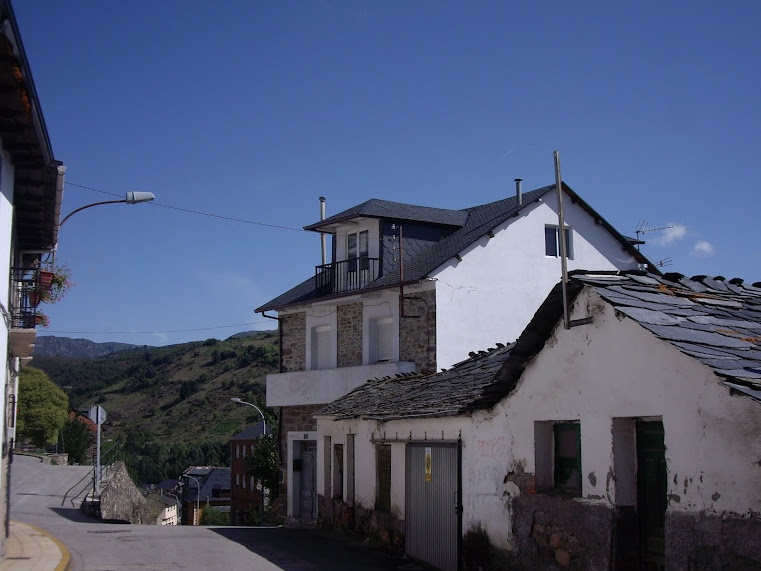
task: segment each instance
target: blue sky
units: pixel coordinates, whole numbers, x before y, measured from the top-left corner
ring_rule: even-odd
[[[761,280],[757,251],[761,202],[758,169],[761,152],[761,34],[761,2],[731,2],[411,2],[139,1],[131,2],[17,0],[14,6],[56,157],[68,166],[67,181],[119,195],[134,189],[156,193],[156,204],[102,206],[77,214],[61,230],[58,261],[70,265],[76,285],[62,302],[45,308],[52,325],[39,333],[159,346],[275,326],[252,310],[311,275],[321,256],[317,234],[187,213],[182,208],[295,229],[319,220],[318,196],[326,195],[328,216],[372,197],[447,208],[463,208],[512,195],[515,177],[523,177],[525,191],[554,182],[552,151],[560,152],[563,179],[624,234],[632,235],[642,219],[649,227],[674,226],[671,230],[651,233],[643,250],[652,260],[673,259],[665,270]],[[65,192],[63,213],[110,196],[69,184]]]

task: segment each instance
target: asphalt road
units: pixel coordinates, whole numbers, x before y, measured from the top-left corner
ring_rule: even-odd
[[[393,557],[381,549],[340,536],[307,529],[231,527],[122,525],[102,523],[83,514],[63,497],[79,480],[91,473],[91,468],[44,465],[35,458],[15,455],[13,460],[11,479],[11,519],[35,525],[54,535],[70,550],[73,571],[141,570],[150,571],[179,570],[315,570],[363,570],[374,571],[418,568],[406,561]]]

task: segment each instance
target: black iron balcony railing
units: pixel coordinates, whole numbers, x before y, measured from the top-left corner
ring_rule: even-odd
[[[30,329],[41,323],[42,315],[38,313],[37,308],[40,302],[45,286],[41,284],[40,277],[41,270],[37,267],[12,267],[11,272],[11,292],[10,297],[11,305],[10,309],[11,323],[11,328]]]
[[[347,292],[362,289],[378,277],[379,258],[359,257],[323,265],[316,266],[315,284],[316,294],[320,296]]]

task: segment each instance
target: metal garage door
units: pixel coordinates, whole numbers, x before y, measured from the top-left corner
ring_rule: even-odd
[[[458,570],[461,520],[460,446],[456,443],[427,443],[408,443],[406,449],[405,484],[406,496],[406,552],[410,557],[448,571]]]

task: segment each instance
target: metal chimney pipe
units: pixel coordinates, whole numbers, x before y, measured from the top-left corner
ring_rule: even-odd
[[[321,232],[321,253],[322,265],[326,265],[326,236],[324,232]],[[320,205],[320,221],[325,220],[325,196],[319,197]]]
[[[523,179],[519,178],[514,179],[514,180],[516,184],[516,195],[517,201],[519,206],[523,205],[522,193],[521,184]]]

